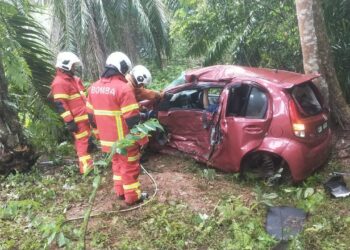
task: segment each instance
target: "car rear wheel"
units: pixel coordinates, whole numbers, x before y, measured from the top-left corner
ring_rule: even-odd
[[[292,178],[287,163],[280,157],[276,155],[268,153],[262,152],[256,152],[246,156],[243,160],[241,171],[241,175],[244,179],[251,180],[261,180],[265,181],[268,185],[273,185],[281,183],[288,183],[288,184],[292,182]]]

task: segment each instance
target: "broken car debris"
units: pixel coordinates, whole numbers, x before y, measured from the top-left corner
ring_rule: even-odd
[[[350,192],[344,179],[344,175],[348,175],[350,176],[350,174],[344,173],[333,172],[334,176],[333,176],[327,180],[327,181],[324,185],[325,189],[334,197],[337,198],[341,198],[350,196]]]

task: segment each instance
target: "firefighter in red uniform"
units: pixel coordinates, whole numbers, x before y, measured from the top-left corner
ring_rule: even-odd
[[[106,68],[100,79],[91,86],[88,91],[88,100],[87,105],[90,116],[90,120],[96,122],[97,129],[99,130],[100,141],[103,152],[110,152],[111,148],[116,141],[123,138],[128,134],[130,129],[140,121],[140,116],[139,107],[132,89],[127,83],[124,75],[131,69],[131,63],[129,58],[124,54],[120,52],[114,52],[106,59]],[[116,194],[119,199],[125,199],[126,205],[131,205],[143,200],[146,196],[146,193],[141,193],[140,184],[138,178],[140,171],[140,166],[139,162],[140,154],[140,144],[135,144],[127,149],[127,155],[115,154],[112,159],[112,164],[114,187]]]
[[[88,153],[89,139],[91,134],[88,116],[86,110],[86,99],[83,86],[80,78],[74,76],[74,72],[81,63],[79,58],[71,52],[62,52],[57,55],[56,70],[56,75],[51,85],[51,89],[53,96],[55,105],[57,110],[64,121],[69,131],[73,133],[75,140],[75,147],[79,162],[80,173],[85,173],[93,168],[93,163],[91,155]]]

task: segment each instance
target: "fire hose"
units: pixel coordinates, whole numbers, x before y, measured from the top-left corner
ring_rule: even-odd
[[[90,218],[95,217],[97,217],[105,215],[116,214],[130,211],[138,209],[146,205],[152,201],[155,197],[158,191],[158,186],[155,180],[151,174],[141,165],[140,165],[144,173],[149,177],[152,182],[154,187],[154,191],[150,198],[139,204],[135,206],[133,206],[129,208],[118,210],[107,211],[105,212],[94,213],[90,215]],[[64,222],[74,221],[77,220],[84,219],[84,216],[78,216],[80,217],[76,217],[68,219]]]

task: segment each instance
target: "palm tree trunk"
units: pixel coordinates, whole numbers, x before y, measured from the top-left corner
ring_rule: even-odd
[[[7,85],[4,72],[1,55],[0,56],[0,174],[7,174],[10,172],[15,170],[20,171],[24,171],[29,169],[36,161],[38,157],[35,153],[31,145],[26,141],[24,136],[22,132],[22,128],[19,122],[18,117],[16,113],[8,104],[9,101],[7,97],[8,91]]]
[[[91,14],[92,16],[90,22],[90,31],[91,39],[93,43],[93,48],[99,73],[98,75],[102,74],[104,70],[105,63],[107,55],[106,56],[106,51],[103,38],[97,27],[97,24],[95,20],[96,19],[94,10],[91,10]]]
[[[128,20],[123,26],[123,39],[124,41],[123,48],[125,51],[125,52],[131,60],[133,64],[137,64],[136,63],[138,60],[138,54],[134,37],[131,27],[130,23],[133,22],[133,19],[129,17],[128,16]],[[133,24],[131,25],[135,25],[137,24]]]
[[[334,66],[333,58],[328,37],[326,31],[322,9],[320,0],[296,0],[296,6],[299,30],[303,56],[304,69],[305,73],[321,73],[322,76],[316,83],[324,96],[326,105],[330,107],[332,112],[333,118],[340,124],[342,128],[350,128],[350,109],[342,93],[339,82],[337,78]]]

